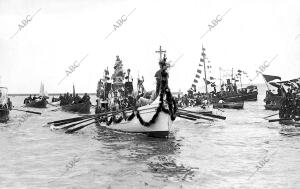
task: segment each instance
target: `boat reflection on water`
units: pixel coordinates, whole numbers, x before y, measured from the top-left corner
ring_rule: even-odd
[[[139,163],[145,163],[147,166],[146,172],[154,173],[154,177],[159,177],[164,179],[175,180],[179,181],[192,179],[194,172],[195,168],[185,166],[180,163],[176,162],[176,156],[180,153],[180,149],[182,145],[180,139],[176,139],[174,133],[170,134],[169,138],[152,138],[142,134],[126,134],[106,129],[99,127],[95,139],[101,141],[106,148],[114,151],[118,153],[118,158],[136,162]]]

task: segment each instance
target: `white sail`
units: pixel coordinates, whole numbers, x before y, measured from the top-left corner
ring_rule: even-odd
[[[46,93],[45,88],[43,83],[42,81],[40,87],[40,91],[39,95],[45,97],[43,96],[48,96],[47,91]]]

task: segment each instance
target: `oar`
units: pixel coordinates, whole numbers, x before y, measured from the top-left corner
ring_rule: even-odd
[[[75,126],[82,123],[95,119],[96,118],[89,118],[91,119],[86,119],[80,122],[69,125],[63,127],[59,127],[59,129],[67,129]]]
[[[191,114],[180,112],[177,113],[180,115],[181,115],[193,118],[198,119],[202,119],[210,121],[215,121],[212,119],[203,117],[199,116],[198,116]]]
[[[197,119],[189,117],[188,117],[181,115],[177,115],[178,117],[189,120],[194,121],[198,120]]]
[[[274,114],[273,114],[266,117],[264,117],[264,119],[274,116],[280,114],[278,113]]]
[[[195,112],[187,110],[181,109],[178,110],[181,111],[182,113],[182,111],[190,113],[199,114],[209,117],[217,118],[220,119],[225,120],[226,118],[226,117],[218,115],[205,113],[206,112]]]
[[[129,108],[127,108],[123,110],[115,111],[106,112],[97,114],[83,116],[72,118],[60,120],[49,122],[46,124],[53,124],[64,123],[66,124],[71,122],[75,122],[80,120],[87,119],[92,117],[94,118],[100,116],[104,116],[110,114],[116,113],[120,113],[124,111],[130,110],[133,108],[131,107]]]
[[[286,120],[294,120],[291,118],[282,118],[278,119],[274,119],[268,120],[270,122],[285,121]]]
[[[83,128],[89,125],[96,123],[98,120],[97,120],[95,121],[94,121],[85,125],[71,129],[68,130],[64,133],[70,134]]]
[[[20,111],[28,113],[36,114],[40,115],[43,113],[32,111],[25,110],[15,109],[11,109],[13,110]],[[1,110],[6,110],[4,109],[0,109]]]

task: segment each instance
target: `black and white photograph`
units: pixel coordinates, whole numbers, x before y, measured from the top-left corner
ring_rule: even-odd
[[[300,0],[59,0],[0,0],[0,189],[180,189],[300,189]]]

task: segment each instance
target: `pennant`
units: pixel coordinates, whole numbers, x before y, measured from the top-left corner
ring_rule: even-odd
[[[194,79],[193,83],[194,81],[194,83],[198,83],[198,80]]]
[[[201,78],[200,77],[197,73],[195,77],[197,78]]]
[[[268,75],[262,74],[264,78],[266,81],[267,82],[273,81],[273,80],[277,79],[281,80],[281,77],[277,76]]]
[[[197,69],[197,73],[200,73],[201,75],[201,70]]]

